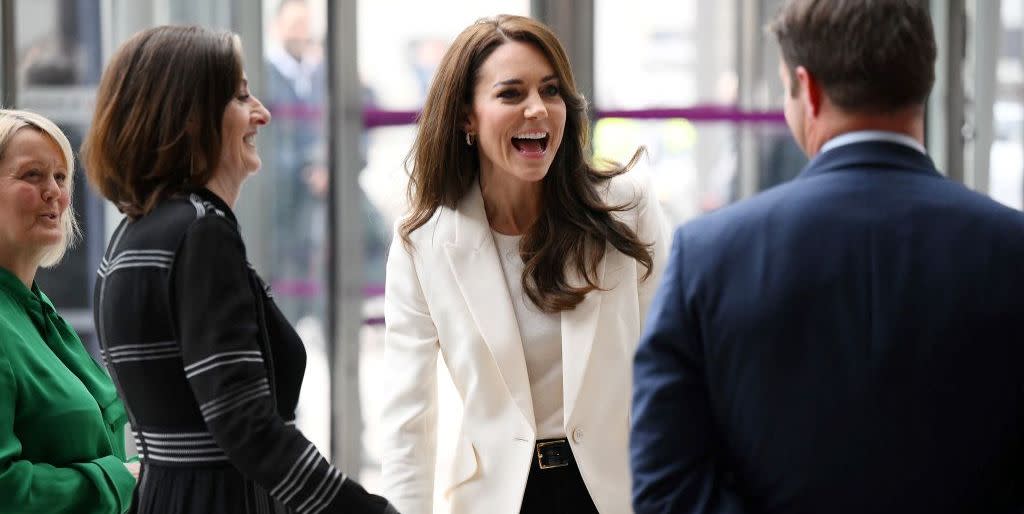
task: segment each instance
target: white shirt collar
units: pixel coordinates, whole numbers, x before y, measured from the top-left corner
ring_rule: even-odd
[[[856,143],[871,141],[881,141],[899,144],[912,148],[927,156],[926,148],[919,142],[906,134],[894,132],[877,130],[864,130],[845,133],[835,137],[826,142],[819,150],[819,154],[838,147]]]

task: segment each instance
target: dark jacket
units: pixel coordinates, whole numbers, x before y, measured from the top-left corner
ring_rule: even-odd
[[[654,300],[636,358],[631,452],[636,513],[713,513],[1020,513],[1024,498],[1024,216],[939,175],[928,157],[906,146],[885,142],[862,142],[832,149],[817,156],[794,181],[679,228],[663,282]]]
[[[210,191],[202,190],[166,201],[138,220],[122,222],[112,239],[100,269],[95,291],[96,321],[104,357],[124,399],[144,465],[138,493],[140,514],[151,512],[296,512],[301,513],[382,512],[387,502],[368,493],[329,464],[292,424],[305,365],[305,352],[297,335],[276,307],[268,290],[248,263],[236,219],[226,204]]]

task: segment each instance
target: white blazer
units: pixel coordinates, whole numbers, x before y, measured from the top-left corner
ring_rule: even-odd
[[[441,354],[463,403],[463,418],[449,473],[437,482],[454,514],[518,514],[535,450],[536,428],[529,380],[517,321],[478,185],[474,185],[456,209],[440,208],[431,220],[411,234],[413,251],[409,253],[396,233],[387,264],[385,299],[385,361],[390,372],[382,416],[384,495],[404,514],[430,514],[433,509],[437,419],[437,356]],[[609,206],[635,202],[635,208],[614,215],[634,229],[641,241],[653,243],[654,273],[641,283],[644,266],[608,245],[597,272],[604,291],[592,291],[575,309],[561,313],[563,368],[564,428],[586,485],[600,513],[621,514],[631,512],[628,442],[633,356],[646,313],[667,258],[669,229],[656,199],[630,173],[611,179],[604,193]],[[574,271],[567,271],[571,284],[584,284]]]

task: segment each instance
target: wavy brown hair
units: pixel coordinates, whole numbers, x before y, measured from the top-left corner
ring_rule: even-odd
[[[625,167],[609,163],[608,169],[597,169],[590,159],[589,120],[586,101],[577,89],[564,48],[551,30],[540,22],[521,16],[501,15],[480,20],[465,29],[446,51],[433,80],[420,116],[417,137],[406,162],[410,177],[408,192],[411,211],[399,228],[404,244],[411,249],[410,234],[429,220],[440,206],[454,209],[478,179],[480,163],[477,149],[465,145],[461,127],[472,105],[472,95],[481,66],[494,50],[503,44],[514,41],[533,45],[544,54],[555,70],[567,111],[564,136],[542,185],[542,213],[524,235],[519,251],[525,264],[521,285],[530,300],[545,312],[553,313],[572,309],[582,301],[587,293],[599,289],[597,270],[607,243],[641,263],[646,267],[645,279],[650,275],[653,262],[648,243],[642,242],[631,228],[611,214],[632,208],[635,204],[605,205],[598,188],[612,177],[627,172],[644,152],[639,148]],[[587,282],[583,287],[572,287],[566,277],[567,263]]]
[[[189,188],[202,187],[208,182],[220,157],[222,117],[226,107],[241,85],[243,72],[239,40],[235,34],[194,26],[162,26],[140,31],[118,48],[104,72],[97,93],[93,121],[82,147],[82,155],[90,182],[124,214],[135,219],[148,213],[163,199]]]

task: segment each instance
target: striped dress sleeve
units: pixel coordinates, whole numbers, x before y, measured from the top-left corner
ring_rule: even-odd
[[[176,255],[170,279],[170,299],[187,378],[203,417],[215,441],[241,473],[261,486],[273,497],[299,514],[336,513],[381,513],[387,508],[387,501],[369,493],[326,461],[314,446],[295,428],[286,424],[278,414],[259,339],[258,304],[250,286],[244,247],[238,231],[230,221],[220,216],[207,216],[196,221],[187,233]]]

